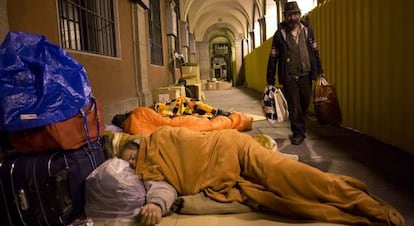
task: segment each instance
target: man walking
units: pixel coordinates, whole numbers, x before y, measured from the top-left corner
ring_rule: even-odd
[[[273,37],[273,41],[268,63],[267,72],[267,85],[272,87],[275,83],[276,66],[278,66],[278,82],[283,86],[283,90],[288,104],[289,116],[291,123],[291,128],[292,134],[290,138],[292,144],[297,145],[301,144],[305,138],[305,115],[310,103],[312,90],[312,80],[316,80],[323,72],[320,61],[316,43],[314,39],[313,31],[307,22],[300,20],[301,16],[301,12],[296,1],[286,3],[284,10],[284,20],[279,26]]]

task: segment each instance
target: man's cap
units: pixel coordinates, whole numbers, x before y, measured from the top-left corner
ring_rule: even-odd
[[[285,4],[284,13],[292,13],[299,12],[300,14],[300,10],[296,1],[290,1],[292,2],[288,2]]]

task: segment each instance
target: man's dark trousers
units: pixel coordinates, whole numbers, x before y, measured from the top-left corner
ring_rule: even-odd
[[[303,76],[291,76],[288,82],[283,85],[283,89],[288,104],[289,116],[291,123],[291,128],[293,137],[301,137],[305,138],[305,116],[311,100],[312,90],[312,81],[308,75]]]

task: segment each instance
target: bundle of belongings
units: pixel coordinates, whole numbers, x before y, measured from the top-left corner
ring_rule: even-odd
[[[9,32],[0,48],[0,130],[2,137],[0,146],[4,156],[0,163],[0,203],[4,204],[6,215],[5,220],[9,220],[10,225],[68,225],[84,214],[84,183],[87,176],[105,160],[101,139],[104,128],[102,105],[92,94],[91,87],[84,68],[59,46],[52,43],[43,36],[24,32]]]
[[[123,129],[123,131],[130,134],[146,136],[150,134],[160,126],[185,127],[195,131],[211,131],[221,129],[236,129],[239,131],[246,131],[252,128],[253,117],[244,113],[236,112],[229,112],[218,109],[208,105],[200,101],[185,97],[181,97],[165,102],[157,103],[152,107],[139,107],[125,114],[115,115],[112,121],[113,124]]]

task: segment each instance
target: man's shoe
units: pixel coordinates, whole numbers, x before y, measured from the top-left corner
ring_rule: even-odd
[[[291,137],[291,143],[294,145],[299,145],[303,142],[305,138],[301,136],[293,136],[295,137]]]

